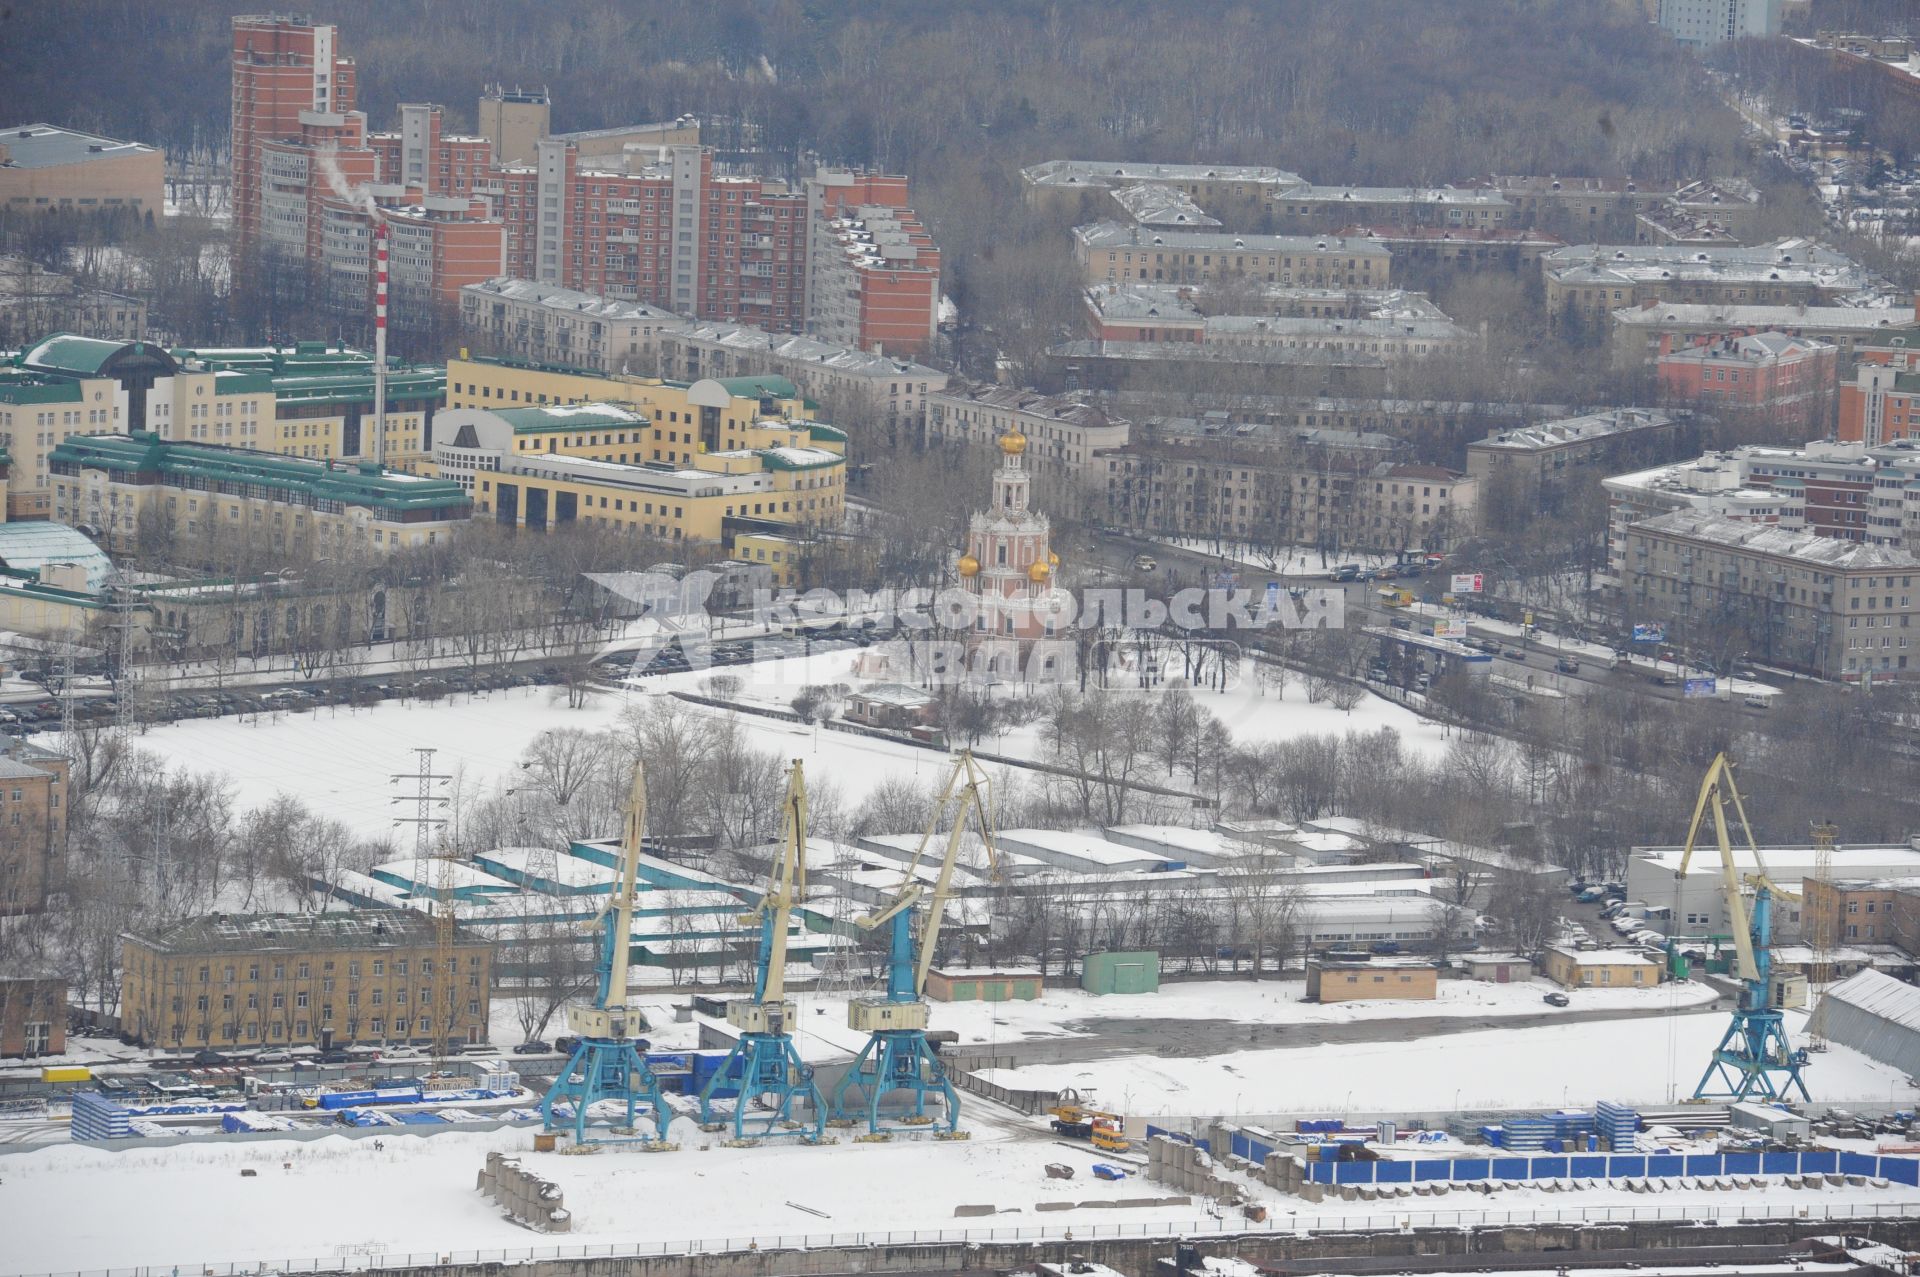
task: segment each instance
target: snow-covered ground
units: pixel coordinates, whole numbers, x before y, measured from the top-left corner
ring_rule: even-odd
[[[0,1273],[39,1273],[137,1266],[198,1272],[202,1264],[329,1260],[376,1254],[395,1264],[404,1256],[524,1256],[530,1248],[617,1247],[656,1252],[688,1249],[689,1242],[739,1249],[913,1238],[964,1229],[1061,1233],[1154,1227],[1172,1233],[1261,1227],[1236,1218],[1209,1223],[1203,1204],[1122,1209],[1099,1202],[1173,1193],[1135,1178],[1109,1183],[1091,1177],[1091,1163],[1116,1158],[1037,1136],[1039,1121],[1000,1117],[974,1125],[971,1141],[693,1149],[656,1153],[614,1150],[592,1157],[531,1153],[528,1130],[426,1136],[384,1130],[379,1138],[211,1143],[117,1153],[60,1145],[0,1159],[0,1220],[7,1223]],[[1437,1210],[1443,1223],[1592,1211],[1592,1217],[1690,1213],[1759,1216],[1913,1207],[1920,1192],[1901,1187],[1792,1191],[1779,1186],[1738,1193],[1673,1190],[1652,1199],[1616,1188],[1553,1194],[1525,1189],[1423,1202],[1310,1204],[1263,1187],[1250,1190],[1273,1211],[1264,1227],[1289,1232],[1362,1219],[1416,1221]],[[490,1149],[514,1152],[528,1169],[559,1184],[575,1225],[569,1236],[538,1237],[511,1223],[473,1185]],[[961,1205],[995,1206],[993,1217],[955,1218]],[[1050,1180],[1044,1166],[1058,1162],[1075,1168],[1072,1180]],[[1034,1206],[1046,1201],[1082,1203],[1076,1210],[1040,1214]]]
[[[1204,1058],[1117,1057],[1093,1062],[993,1070],[984,1075],[1008,1087],[1025,1089],[1094,1088],[1104,1100],[1135,1116],[1328,1111],[1425,1111],[1567,1105],[1604,1097],[1625,1102],[1672,1103],[1690,1094],[1727,1025],[1720,1015],[1652,1015],[1640,1018],[1453,1034],[1421,1042],[1415,1065],[1403,1041],[1278,1050],[1230,1052]],[[1816,1058],[1808,1073],[1810,1091],[1820,1103],[1908,1104],[1920,1095],[1906,1075],[1837,1044]],[[1803,1036],[1804,1014],[1788,1013],[1789,1029]]]
[[[648,677],[620,690],[592,693],[584,707],[570,710],[563,689],[538,687],[459,696],[435,702],[387,702],[368,708],[335,707],[254,717],[189,720],[151,728],[137,742],[191,769],[228,774],[240,807],[258,806],[285,792],[371,837],[384,837],[392,831],[389,776],[412,768],[414,747],[434,747],[436,768],[455,777],[456,792],[483,793],[516,770],[522,752],[539,733],[553,729],[606,730],[615,728],[626,707],[679,690],[697,692],[716,674],[739,679],[738,700],[783,710],[809,684],[858,683],[852,674],[853,653],[838,651],[737,666]],[[1309,702],[1297,681],[1279,698],[1255,681],[1224,692],[1196,691],[1195,700],[1224,723],[1237,739],[1271,741],[1309,735],[1396,730],[1409,750],[1433,756],[1446,747],[1442,727],[1382,698],[1368,696],[1350,712]],[[944,774],[946,760],[938,750],[743,713],[735,717],[757,747],[808,761],[810,777],[826,779],[852,804],[883,783],[896,778],[925,782]],[[979,748],[1015,758],[1045,760],[1049,750],[1031,725],[986,738]],[[689,705],[690,713],[720,715],[729,711]],[[995,780],[1006,779],[1014,768],[995,767]]]
[[[1254,548],[1231,541],[1189,537],[1161,537],[1154,540],[1156,545],[1229,560],[1278,576],[1328,578],[1341,566],[1354,563],[1366,571],[1393,565],[1396,560],[1392,554],[1372,554],[1347,551],[1324,553],[1314,547],[1297,546],[1274,549]]]

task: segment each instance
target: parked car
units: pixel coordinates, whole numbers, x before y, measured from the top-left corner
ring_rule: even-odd
[[[554,1050],[549,1043],[536,1039],[531,1039],[513,1047],[512,1052],[517,1055],[536,1055],[551,1054]]]
[[[1547,1005],[1558,1007],[1566,1007],[1570,1005],[1570,998],[1566,993],[1555,991],[1544,995],[1543,1000]]]
[[[195,1052],[191,1059],[192,1064],[196,1067],[215,1067],[227,1065],[231,1062],[228,1057],[216,1051],[207,1049]]]
[[[426,1054],[422,1049],[414,1045],[402,1043],[397,1045],[386,1047],[382,1050],[382,1058],[389,1059],[414,1059],[421,1058]]]
[[[1501,656],[1505,659],[1520,662],[1524,662],[1527,658],[1525,651],[1517,648],[1513,648],[1509,647],[1501,651]]]
[[[284,1064],[291,1063],[295,1058],[289,1050],[275,1048],[258,1052],[251,1057],[251,1062],[257,1064]]]

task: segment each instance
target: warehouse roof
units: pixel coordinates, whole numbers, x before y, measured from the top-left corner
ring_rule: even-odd
[[[1920,989],[1868,967],[1830,987],[1824,998],[1841,1001],[1915,1031],[1920,1031]]]
[[[43,123],[33,123],[8,127],[0,132],[0,145],[7,152],[3,167],[28,168],[47,168],[142,154],[154,154],[157,149],[142,143],[122,141]]]
[[[217,913],[185,920],[149,934],[129,932],[126,938],[159,952],[189,954],[193,953],[413,947],[435,943],[435,920],[415,911],[382,909],[318,914],[265,914],[243,915]]]

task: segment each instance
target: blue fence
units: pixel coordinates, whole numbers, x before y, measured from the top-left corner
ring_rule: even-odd
[[[1797,1152],[1738,1152],[1719,1154],[1608,1154],[1411,1159],[1306,1163],[1309,1181],[1336,1185],[1391,1184],[1436,1181],[1458,1182],[1557,1179],[1623,1179],[1773,1175],[1840,1174],[1882,1178],[1904,1185],[1920,1185],[1920,1159],[1824,1150]],[[1241,1136],[1235,1135],[1235,1152],[1239,1151]]]

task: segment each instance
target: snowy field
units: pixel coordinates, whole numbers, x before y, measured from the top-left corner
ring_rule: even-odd
[[[114,1153],[62,1145],[0,1159],[0,1220],[8,1223],[0,1271],[11,1274],[140,1266],[196,1272],[202,1263],[309,1261],[376,1253],[385,1256],[580,1246],[775,1245],[861,1232],[972,1229],[1075,1229],[1158,1226],[1170,1233],[1206,1228],[1205,1205],[1121,1209],[1097,1202],[1173,1192],[1137,1179],[1103,1183],[1090,1175],[1092,1162],[1113,1158],[1039,1136],[1037,1120],[1002,1118],[976,1122],[969,1141],[633,1152],[613,1150],[594,1157],[531,1153],[528,1130],[422,1136],[385,1133],[377,1150],[370,1139],[198,1145]],[[1920,1204],[1920,1191],[1863,1187],[1808,1193],[1777,1187],[1741,1193],[1669,1191],[1651,1199],[1616,1188],[1557,1194],[1520,1190],[1418,1203],[1307,1203],[1260,1186],[1249,1188],[1273,1210],[1272,1229],[1335,1227],[1344,1219],[1414,1216],[1428,1210],[1493,1213],[1676,1209],[1756,1215]],[[511,1224],[473,1186],[489,1149],[514,1151],[533,1172],[559,1183],[576,1224],[570,1235],[544,1238]],[[960,1205],[991,1205],[1000,1213],[985,1218],[955,1218]],[[1097,1204],[1055,1214],[1034,1211],[1045,1200]],[[1070,1182],[1046,1177],[1047,1162],[1069,1163],[1077,1172]],[[987,1106],[969,1100],[975,1118],[989,1118]]]
[[[1084,1063],[991,1070],[982,1075],[1009,1087],[1024,1089],[1095,1088],[1102,1099],[1133,1116],[1284,1113],[1320,1110],[1381,1112],[1530,1107],[1589,1103],[1596,1097],[1628,1102],[1672,1104],[1690,1094],[1728,1022],[1720,1015],[1664,1016],[1464,1033],[1422,1041],[1414,1068],[1404,1042],[1359,1043],[1329,1047],[1237,1052],[1190,1059],[1131,1056]],[[1808,1074],[1810,1091],[1819,1103],[1911,1104],[1920,1092],[1903,1073],[1836,1044],[1814,1060]],[[1787,1025],[1796,1038],[1804,1036],[1804,1014],[1789,1012]]]
[[[607,730],[618,727],[623,709],[678,690],[697,692],[707,678],[724,673],[740,679],[739,700],[782,709],[809,684],[851,682],[852,653],[834,652],[709,671],[694,671],[639,680],[636,686],[592,694],[583,708],[569,710],[563,689],[538,687],[459,696],[435,702],[388,701],[370,708],[330,707],[307,712],[184,721],[152,728],[137,738],[140,747],[160,752],[180,766],[229,775],[240,807],[259,806],[285,792],[371,837],[385,837],[392,832],[389,776],[414,768],[413,748],[436,748],[435,768],[452,775],[458,794],[483,794],[515,771],[524,748],[541,732],[554,729]],[[1329,704],[1309,705],[1298,681],[1280,699],[1254,685],[1195,697],[1241,740],[1271,740],[1393,728],[1412,752],[1433,756],[1445,748],[1444,729],[1389,701],[1369,696],[1347,714]],[[810,780],[830,782],[847,803],[858,803],[882,783],[897,778],[926,784],[946,773],[944,754],[898,742],[742,714],[736,718],[758,748],[807,761]],[[1048,749],[1029,726],[984,739],[979,748],[1017,758],[1045,759]],[[688,705],[692,713],[722,715],[726,710]],[[994,780],[1004,780],[1013,769],[996,766]]]

